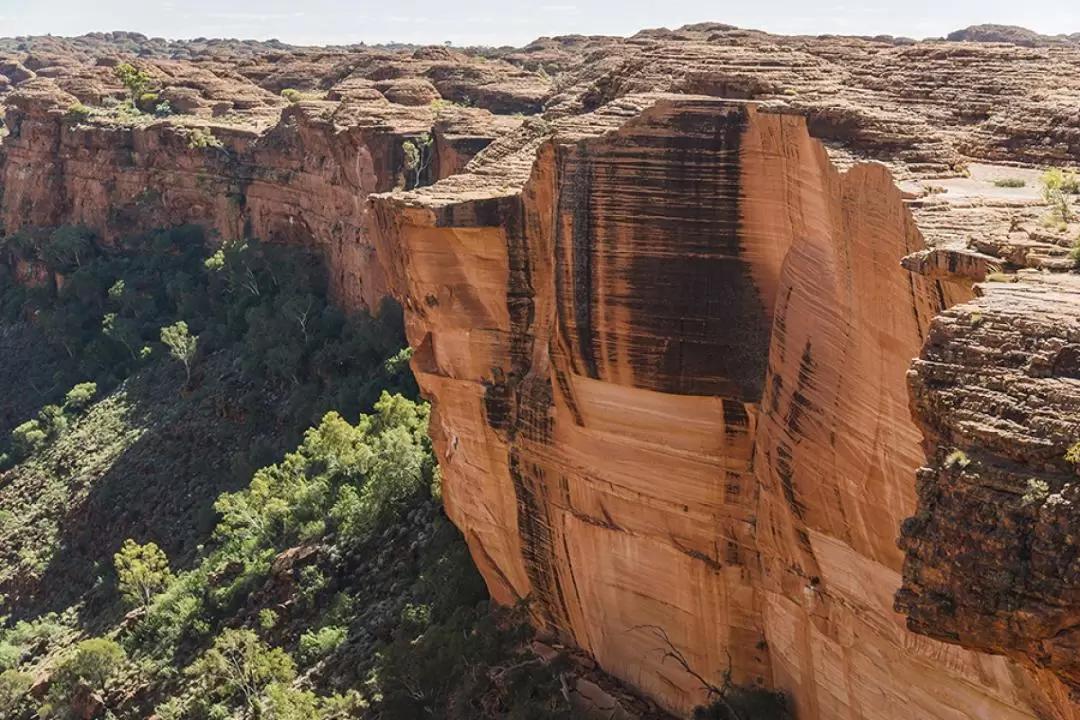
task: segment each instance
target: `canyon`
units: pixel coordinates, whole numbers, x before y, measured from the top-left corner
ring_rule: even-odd
[[[1029,44],[770,35],[711,23],[632,36],[544,38],[522,49],[169,47],[147,43],[137,59],[112,39],[27,41],[0,62],[6,134],[0,147],[0,224],[6,232],[68,224],[89,226],[105,237],[194,221],[226,240],[245,237],[317,247],[325,254],[334,295],[346,308],[374,307],[388,294],[403,304],[415,375],[428,401],[447,514],[463,532],[493,598],[507,605],[527,597],[536,626],[683,717],[727,683],[782,689],[799,718],[1078,718],[1076,467],[1065,458],[1080,438],[1080,285],[1070,253],[1080,225],[1052,221],[1039,188],[1042,171],[1080,158],[1080,47],[1067,43]],[[117,116],[125,92],[111,69],[126,59],[146,69],[171,115]]]

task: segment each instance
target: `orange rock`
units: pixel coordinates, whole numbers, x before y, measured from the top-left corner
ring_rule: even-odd
[[[910,275],[899,263],[926,245],[889,172],[879,164],[837,169],[802,117],[712,98],[631,94],[588,115],[567,117],[497,142],[464,174],[412,193],[373,197],[376,248],[393,287],[405,305],[416,377],[433,406],[431,431],[440,460],[447,511],[462,530],[496,600],[531,596],[537,623],[587,650],[605,670],[637,685],[669,709],[683,714],[707,697],[703,685],[666,654],[673,649],[710,684],[757,682],[788,691],[801,719],[885,718],[901,707],[915,718],[949,718],[974,707],[985,718],[1033,718],[1036,679],[1020,677],[1009,662],[913,635],[892,608],[903,556],[894,543],[898,526],[915,505],[913,474],[922,461],[919,430],[911,420],[903,377],[937,313],[971,297],[970,285]]]
[[[386,290],[367,232],[365,196],[402,185],[403,143],[411,137],[430,131],[436,140],[427,169],[433,180],[458,171],[508,125],[518,123],[475,108],[443,113],[427,106],[411,108],[380,101],[375,103],[350,100],[289,106],[275,124],[261,131],[206,121],[204,127],[223,147],[191,148],[186,129],[162,120],[140,128],[69,118],[66,113],[78,100],[46,78],[28,80],[7,98],[7,126],[13,129],[0,150],[0,223],[9,233],[20,228],[80,224],[97,229],[107,241],[136,231],[194,222],[207,226],[222,239],[251,237],[318,248],[328,257],[333,295],[348,307],[377,307]],[[192,91],[164,91],[164,99],[188,98]],[[176,108],[189,112],[202,107],[198,102]]]
[[[374,305],[388,289],[403,301],[417,379],[433,406],[430,431],[441,463],[446,510],[461,529],[494,597],[505,604],[530,596],[537,626],[683,715],[726,678],[786,690],[802,720],[1078,717],[1070,474],[1063,453],[1077,435],[1075,280],[1059,275],[992,288],[978,284],[1008,265],[1059,271],[1072,267],[1070,233],[1045,228],[1035,168],[988,168],[980,162],[1072,163],[1080,146],[1075,40],[975,27],[955,39],[994,37],[1025,45],[846,37],[781,37],[710,22],[623,38],[568,36],[472,56],[456,50],[310,49],[232,41],[167,43],[128,33],[33,39],[0,65],[8,135],[0,151],[0,222],[4,229],[82,222],[111,238],[142,228],[197,221],[220,234],[316,246],[328,257],[333,293],[347,306]],[[222,143],[221,149],[188,147],[188,130],[161,121],[134,130],[98,117],[70,117],[73,103],[124,95],[110,68],[123,58],[114,45],[136,46],[149,73]],[[404,145],[431,137],[430,154],[406,173]],[[285,87],[326,95],[292,105],[278,96]],[[1023,173],[1031,188],[1001,190],[992,181]],[[964,451],[980,472],[948,463],[953,448]],[[29,264],[19,270],[25,282],[49,281]]]

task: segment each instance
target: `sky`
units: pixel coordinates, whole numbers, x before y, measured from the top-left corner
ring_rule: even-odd
[[[263,40],[273,38],[296,44],[333,44],[389,42],[522,45],[539,36],[577,33],[628,35],[644,28],[674,27],[693,22],[714,21],[779,33],[892,34],[919,38],[943,35],[953,30],[977,23],[1017,24],[1048,34],[1080,31],[1080,8],[1074,0],[873,0],[858,2],[815,0],[502,0],[285,0],[0,0],[0,36],[39,34],[76,35],[91,31],[130,30],[166,38],[221,37]]]

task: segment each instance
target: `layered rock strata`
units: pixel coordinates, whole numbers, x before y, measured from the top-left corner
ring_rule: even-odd
[[[1075,276],[1023,275],[1020,283],[986,283],[979,298],[951,309],[933,321],[925,347],[909,372],[913,412],[924,435],[928,458],[917,477],[918,511],[903,524],[901,546],[908,552],[897,607],[909,615],[908,625],[916,632],[987,652],[1006,654],[1064,681],[1068,693],[1058,690],[1059,703],[1080,695],[1080,660],[1077,610],[1080,586],[1077,458],[1068,453],[1080,440],[1080,288]]]
[[[68,112],[75,99],[46,80],[33,80],[8,98],[6,124],[10,131],[0,150],[0,224],[8,233],[22,228],[74,224],[92,227],[107,239],[144,230],[193,222],[207,225],[223,239],[252,238],[318,247],[328,258],[333,294],[348,307],[375,307],[387,291],[365,228],[365,198],[371,193],[432,181],[457,172],[495,137],[521,121],[470,108],[401,107],[382,98],[305,102],[286,108],[277,123],[263,131],[219,124],[185,125],[164,120],[134,127],[84,121]],[[405,143],[422,148],[416,168],[406,168]]]
[[[804,117],[714,98],[672,95],[630,95],[590,113],[531,127],[495,144],[470,166],[471,172],[411,193],[375,197],[376,244],[381,261],[404,304],[417,378],[433,405],[432,433],[439,455],[448,512],[463,531],[496,599],[531,598],[537,622],[587,650],[606,668],[680,713],[687,711],[725,678],[788,690],[801,718],[956,717],[1031,718],[1030,681],[1001,658],[983,656],[912,634],[892,608],[902,562],[895,529],[916,505],[912,475],[923,459],[919,430],[910,418],[903,376],[939,312],[971,297],[971,280],[910,275],[899,263],[926,246],[887,169],[877,164],[837,171]]]
[[[446,502],[497,600],[531,597],[535,619],[674,711],[684,712],[725,679],[785,689],[802,718],[1076,718],[1070,463],[1064,458],[1076,438],[1074,277],[1025,274],[1021,284],[979,284],[1020,268],[1067,271],[1078,226],[1051,222],[1038,191],[1040,164],[1073,162],[1080,152],[1080,50],[1063,42],[1046,47],[888,38],[782,37],[713,23],[622,37],[545,38],[519,50],[300,48],[236,42],[167,43],[126,35],[0,41],[0,98],[7,110],[0,153],[0,229],[86,223],[108,238],[162,225],[202,221],[221,235],[314,245],[327,253],[335,294],[348,306],[374,305],[389,289],[405,303],[415,371],[434,408],[432,429],[443,470]],[[140,63],[176,117],[124,116],[112,67],[125,58]],[[39,283],[41,268],[27,264],[19,278]]]

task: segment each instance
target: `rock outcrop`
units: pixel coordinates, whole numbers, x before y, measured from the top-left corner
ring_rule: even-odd
[[[82,222],[107,235],[195,220],[224,237],[255,237],[322,247],[343,303],[372,306],[388,291],[403,301],[417,379],[433,406],[431,429],[442,472],[445,503],[497,601],[529,598],[536,624],[682,715],[726,680],[787,691],[801,720],[904,718],[1079,718],[1073,514],[1075,468],[1065,458],[1080,433],[1080,282],[1068,271],[1077,227],[1050,221],[1037,189],[1040,166],[1080,157],[1080,50],[1066,42],[1035,46],[895,39],[778,37],[715,23],[620,38],[572,36],[469,56],[451,48],[313,50],[196,42],[182,46],[125,36],[115,41],[143,47],[160,92],[183,116],[133,122],[73,106],[122,96],[97,36],[74,44],[77,63],[64,61],[61,40],[18,50],[1,68],[8,135],[0,149],[0,221],[5,229]]]
[[[195,222],[211,227],[222,239],[251,237],[316,247],[324,251],[332,271],[332,291],[347,307],[376,306],[387,291],[365,231],[365,197],[370,193],[431,181],[458,172],[475,153],[519,120],[472,108],[405,107],[382,98],[300,102],[284,109],[276,123],[264,129],[216,123],[211,119],[182,124],[164,119],[133,127],[74,116],[69,109],[77,100],[46,79],[28,81],[7,98],[7,136],[0,151],[0,225],[10,233],[21,228],[78,224],[96,229],[107,239],[141,230]],[[405,145],[431,139],[415,170],[405,169]]]
[[[738,682],[780,687],[792,693],[800,718],[890,717],[896,707],[921,717],[1033,717],[1029,691],[1037,682],[1003,661],[911,635],[892,607],[903,557],[895,542],[898,526],[915,506],[913,475],[923,456],[902,377],[940,312],[971,297],[980,257],[936,261],[886,167],[866,164],[838,171],[802,116],[703,96],[630,95],[586,115],[567,117],[496,143],[462,175],[416,192],[374,198],[379,256],[406,307],[417,378],[433,405],[432,431],[440,458],[448,513],[463,530],[495,596],[505,602],[531,596],[538,622],[585,648],[608,670],[636,684],[672,710],[684,712],[705,698],[705,686],[666,654],[675,649],[708,683],[720,685],[729,670]],[[921,268],[927,277],[902,270],[901,259],[922,254]]]
[[[1064,680],[1070,693],[1080,692],[1080,659],[1076,612],[1080,580],[1078,564],[1077,459],[1067,459],[1070,449],[1080,441],[1080,295],[1075,277],[1058,278],[1031,274],[1018,283],[986,283],[980,298],[952,308],[934,321],[924,350],[909,372],[914,414],[926,438],[928,461],[918,472],[918,510],[904,525],[901,544],[907,552],[903,589],[897,594],[897,607],[908,615],[911,630],[971,648],[1013,656]]]
[[[1080,33],[1062,34],[1052,36],[1041,34],[1023,27],[1006,25],[984,24],[969,27],[950,33],[946,39],[951,41],[1007,43],[1030,47],[1041,47],[1055,44],[1080,43]]]

